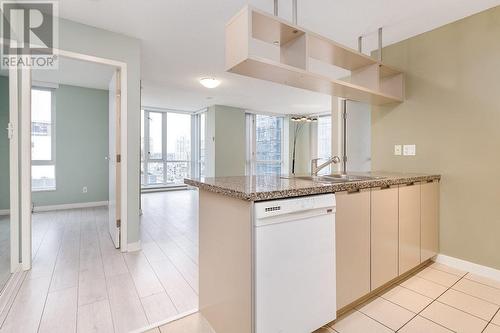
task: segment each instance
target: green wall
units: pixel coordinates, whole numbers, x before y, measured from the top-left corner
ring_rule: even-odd
[[[498,206],[500,195],[500,179],[498,175],[500,162],[500,7],[494,8],[387,47],[383,51],[384,61],[400,68],[406,73],[406,101],[398,105],[375,108],[372,114],[372,168],[378,170],[435,173],[441,174],[440,253],[500,269],[500,213]],[[416,157],[393,156],[394,144],[416,144]]]
[[[215,113],[215,177],[245,175],[246,151],[245,111],[243,109],[226,106],[214,105]]]
[[[4,130],[7,126],[9,121],[9,94],[8,77],[0,76],[0,210],[9,209],[9,142],[6,131]]]
[[[105,159],[108,153],[108,108],[109,104],[108,91],[64,85],[60,85],[55,91],[55,128],[56,146],[55,150],[56,168],[56,190],[52,191],[33,192],[32,199],[35,206],[104,201],[108,201],[108,163]],[[89,189],[86,194],[81,191],[85,185]]]

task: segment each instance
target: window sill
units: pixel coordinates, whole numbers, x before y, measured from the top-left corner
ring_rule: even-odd
[[[32,189],[32,192],[51,192],[56,191],[56,188],[46,188],[42,189]]]

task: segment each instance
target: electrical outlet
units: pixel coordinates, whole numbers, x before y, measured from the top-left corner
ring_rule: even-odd
[[[402,155],[402,145],[395,145],[394,148],[394,155],[398,156]]]
[[[85,185],[82,189],[82,193],[87,193],[88,191],[88,189]]]
[[[416,145],[404,145],[403,148],[403,155],[406,156],[415,156],[416,154]]]

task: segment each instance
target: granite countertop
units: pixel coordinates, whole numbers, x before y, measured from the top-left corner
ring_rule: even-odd
[[[360,175],[376,177],[382,177],[374,179],[337,183],[328,183],[311,180],[304,180],[291,177],[269,176],[244,176],[184,179],[185,184],[209,191],[248,201],[261,201],[295,197],[319,194],[347,191],[352,191],[365,188],[369,188],[382,187],[401,184],[439,180],[442,176],[434,175],[376,172],[370,173],[355,173],[355,175]]]

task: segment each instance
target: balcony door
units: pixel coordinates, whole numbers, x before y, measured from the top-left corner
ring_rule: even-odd
[[[170,111],[161,111],[143,110],[142,147],[142,184],[144,187],[167,186],[178,186],[183,185],[183,180],[191,175],[191,170],[192,158],[191,154],[192,148],[192,123],[193,119],[192,114]]]

